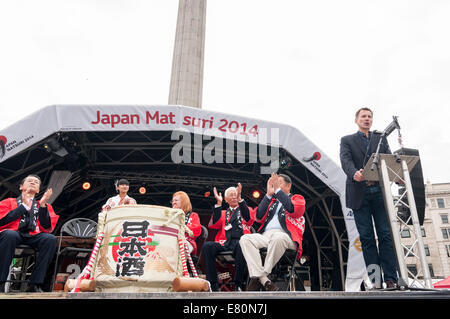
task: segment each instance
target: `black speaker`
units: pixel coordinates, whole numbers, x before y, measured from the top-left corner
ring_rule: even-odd
[[[423,178],[422,168],[420,158],[418,162],[410,172],[410,176],[413,192],[417,210],[420,225],[423,225],[424,218],[425,212],[425,184]],[[394,152],[394,154],[414,156],[419,156],[419,151],[415,149],[406,148],[402,148]],[[402,204],[399,208],[399,215],[405,222],[410,216],[410,209]],[[406,188],[400,186],[399,193],[403,193]],[[403,202],[408,203],[408,199],[406,197]],[[409,220],[408,224],[412,225],[412,220]]]

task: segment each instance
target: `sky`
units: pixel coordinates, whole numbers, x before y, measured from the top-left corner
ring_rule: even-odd
[[[405,147],[419,149],[424,179],[433,183],[450,183],[450,135],[448,125],[450,114],[450,42],[447,37],[450,27],[450,1],[428,0],[316,0],[207,0],[203,97],[202,108],[209,111],[217,111],[286,124],[297,128],[339,165],[339,143],[342,136],[355,132],[354,114],[359,107],[370,107],[374,112],[373,129],[383,130],[397,115]],[[166,105],[168,101],[171,69],[178,5],[178,0],[1,0],[0,5],[0,131],[44,106],[56,104],[93,104]],[[391,149],[396,151],[399,147],[395,131],[389,138]]]

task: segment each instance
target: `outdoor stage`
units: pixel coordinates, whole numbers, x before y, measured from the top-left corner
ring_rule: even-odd
[[[357,290],[366,272],[359,237],[351,210],[345,206],[345,174],[337,164],[297,129],[286,125],[228,114],[210,112],[177,105],[161,106],[118,105],[114,106],[78,105],[52,105],[44,108],[0,132],[0,145],[5,148],[0,159],[1,176],[0,191],[4,197],[16,198],[20,194],[17,186],[29,173],[38,172],[42,178],[42,189],[53,188],[53,206],[61,218],[53,234],[59,234],[64,223],[76,218],[85,218],[96,221],[102,205],[115,192],[113,180],[126,177],[133,186],[129,193],[140,205],[167,206],[173,193],[181,189],[187,192],[204,225],[208,224],[214,199],[210,194],[213,186],[223,190],[230,186],[245,181],[244,199],[253,208],[258,206],[260,198],[252,195],[254,189],[262,194],[267,182],[267,171],[273,165],[292,179],[292,192],[303,196],[308,204],[304,216],[305,230],[302,254],[305,258],[306,278],[322,291],[307,292],[247,293],[196,293],[110,294],[86,293],[0,294],[0,301],[23,298],[39,300],[47,299],[74,300],[109,300],[121,303],[125,300],[168,300],[182,304],[191,300],[201,303],[207,300],[231,300],[236,303],[246,300],[269,302],[273,300],[362,300],[450,299],[448,291],[405,291],[346,293],[339,290]],[[36,124],[49,118],[59,119],[44,127]],[[56,273],[73,273],[65,263]],[[87,189],[81,187],[87,179],[92,187]],[[193,125],[194,119],[201,120],[203,127]],[[214,235],[211,231],[204,241],[213,240]],[[213,151],[221,157],[210,161]],[[114,260],[112,269],[117,270],[118,261]],[[188,159],[180,158],[181,154],[190,155]],[[141,185],[146,191],[140,192]]]
[[[92,299],[115,299],[119,300],[130,299],[166,299],[182,301],[203,300],[213,299],[220,300],[224,299],[229,300],[258,300],[261,302],[272,299],[319,299],[323,300],[332,299],[387,299],[391,300],[412,299],[445,299],[450,300],[450,290],[433,290],[403,291],[397,290],[395,291],[382,291],[348,292],[339,291],[331,292],[318,291],[308,292],[243,292],[166,292],[144,293],[109,293],[91,292],[69,293],[60,292],[28,293],[16,293],[0,294],[0,299],[69,299],[73,300]]]
[[[435,315],[439,312],[445,313],[450,301],[450,290],[435,290],[433,291],[379,291],[357,292],[325,292],[321,291],[307,292],[192,292],[124,293],[98,293],[94,292],[76,293],[56,293],[0,294],[0,303],[17,308],[26,305],[25,309],[40,308],[61,309],[63,313],[83,314],[110,315],[122,318],[135,318],[140,315],[150,316],[153,312],[162,315],[166,318],[191,318],[260,319],[287,318],[294,314],[299,314],[303,317],[318,317],[323,318],[341,316],[349,318],[356,317],[388,314],[392,316],[415,316],[419,314]]]

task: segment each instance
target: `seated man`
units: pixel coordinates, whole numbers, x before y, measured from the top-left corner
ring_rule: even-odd
[[[235,260],[235,274],[234,278],[235,286],[235,290],[242,290],[245,279],[246,269],[245,260],[240,249],[239,240],[243,234],[247,234],[251,233],[251,226],[254,220],[251,216],[250,212],[245,200],[241,199],[241,195],[242,185],[239,183],[237,188],[233,187],[229,187],[225,192],[225,201],[230,205],[226,210],[222,210],[222,202],[223,200],[222,193],[218,194],[214,186],[214,193],[217,203],[213,210],[213,214],[209,224],[209,228],[219,230],[215,238],[215,242],[207,242],[203,244],[202,253],[205,262],[206,274],[206,279],[210,282],[212,291],[219,291],[217,270],[216,269],[216,256],[221,252],[229,250],[233,251],[233,256]]]
[[[42,292],[42,287],[47,269],[55,253],[57,240],[55,236],[51,234],[59,218],[54,212],[50,204],[47,203],[52,194],[52,189],[47,189],[40,201],[34,196],[40,191],[41,179],[36,175],[30,175],[22,180],[19,188],[23,194],[17,198],[7,198],[0,202],[0,292],[4,292],[4,286],[8,276],[11,263],[13,259],[16,247],[21,244],[25,244],[29,245],[38,251],[34,270],[29,280],[28,292]]]
[[[248,267],[250,280],[247,291],[257,291],[263,288],[265,291],[275,291],[279,289],[267,278],[273,268],[287,249],[296,249],[295,241],[298,244],[299,256],[301,256],[302,248],[302,241],[304,229],[304,223],[305,199],[300,195],[291,195],[290,191],[292,183],[289,176],[282,174],[278,175],[274,173],[269,179],[267,183],[267,193],[256,210],[256,221],[262,224],[257,233],[251,234],[247,234],[241,237],[240,245]],[[267,248],[267,254],[263,266],[260,254],[260,248]]]

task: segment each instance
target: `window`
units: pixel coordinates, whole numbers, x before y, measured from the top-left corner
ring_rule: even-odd
[[[441,229],[442,233],[444,239],[448,239],[449,237],[449,235],[446,228],[443,228]]]
[[[438,208],[445,208],[445,203],[443,198],[438,198],[437,200],[437,204]]]
[[[446,245],[447,255],[449,258],[450,256],[450,245]]]
[[[426,234],[425,229],[422,225],[421,229],[421,233],[422,237],[426,237]]]
[[[414,257],[413,250],[411,250],[412,245],[411,247],[411,245],[406,245],[406,247],[404,249],[404,255],[407,257]]]
[[[417,276],[418,271],[417,270],[417,265],[413,264],[407,264],[407,268],[409,272],[410,272],[415,276]]]
[[[409,229],[405,228],[407,229],[403,229],[401,233],[401,237],[404,238],[409,238],[411,237]]]
[[[448,215],[446,214],[442,214],[444,215],[440,215],[441,219],[443,224],[448,224]]]
[[[430,275],[430,277],[434,277],[435,275],[434,274],[433,265],[432,264],[428,264]]]
[[[424,245],[424,248],[426,256],[430,256],[430,252],[429,247],[428,245]]]

